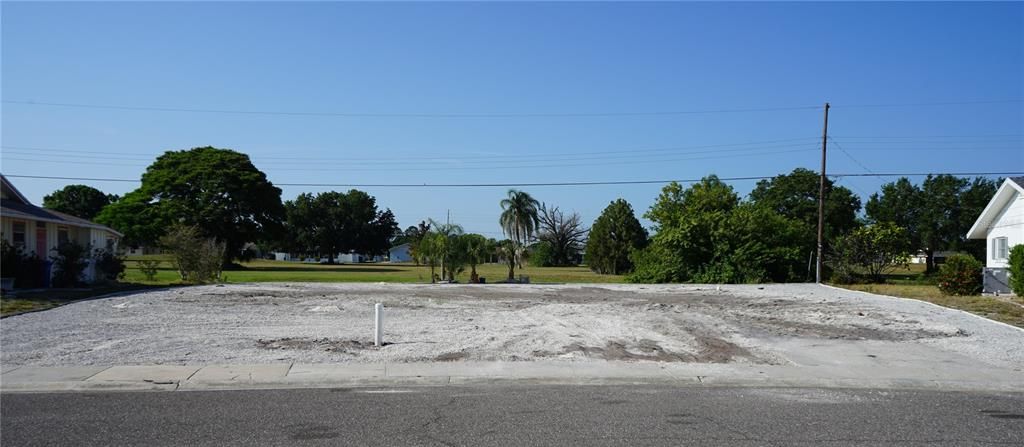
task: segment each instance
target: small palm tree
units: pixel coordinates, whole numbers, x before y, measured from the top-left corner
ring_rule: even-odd
[[[508,197],[499,202],[503,210],[499,220],[504,232],[515,245],[512,255],[516,265],[522,268],[522,249],[532,238],[539,225],[538,211],[541,204],[526,192],[510,189],[508,193]],[[514,269],[510,268],[508,280],[514,280]]]
[[[454,280],[454,275],[458,274],[462,263],[462,257],[460,251],[460,243],[459,239],[465,230],[458,224],[446,223],[442,224],[430,219],[429,223],[432,228],[431,233],[437,235],[435,239],[438,261],[442,270],[441,275],[441,279]]]
[[[470,278],[470,282],[475,283],[479,283],[479,277],[476,270],[476,266],[486,262],[494,248],[489,240],[478,234],[468,234],[463,237],[463,246],[466,256],[466,260],[469,264],[471,269]]]
[[[520,252],[517,243],[509,239],[506,239],[499,242],[495,245],[496,253],[500,260],[506,264],[508,268],[508,280],[510,281],[514,280],[514,271],[516,264],[516,260]]]

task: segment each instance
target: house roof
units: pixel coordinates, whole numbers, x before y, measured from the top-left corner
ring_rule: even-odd
[[[123,234],[106,226],[95,223],[88,220],[53,210],[43,208],[33,205],[4,176],[0,175],[0,179],[4,189],[8,191],[9,198],[0,199],[0,215],[11,218],[42,221],[81,227],[93,228],[108,231],[122,237]]]
[[[410,243],[405,243],[401,244],[392,247],[388,250],[394,250],[404,246],[410,246]]]
[[[1019,194],[1024,196],[1024,177],[1010,177],[1005,180],[998,189],[996,193],[984,209],[967,234],[967,239],[985,239],[995,220],[1006,206]]]

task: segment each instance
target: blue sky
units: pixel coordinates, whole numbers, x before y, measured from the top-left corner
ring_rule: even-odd
[[[2,96],[4,101],[252,111],[381,114],[391,116],[336,116],[175,112],[2,104],[2,171],[7,174],[137,178],[160,151],[210,145],[244,151],[275,183],[476,183],[631,180],[774,175],[799,167],[818,168],[822,112],[812,108],[750,112],[590,116],[553,115],[813,107],[831,101],[830,133],[849,156],[831,146],[830,173],[996,171],[1024,169],[1024,4],[677,3],[623,4],[594,3],[522,4],[157,3],[31,4],[2,3]],[[427,217],[443,219],[447,210],[468,230],[498,236],[497,216],[505,188],[446,189],[363,188],[396,213],[403,228]],[[525,188],[538,199],[594,219],[611,200],[625,197],[641,215],[656,198],[661,185]],[[33,201],[71,181],[12,179]],[[846,177],[839,182],[864,196],[892,178]],[[410,117],[393,114],[537,114],[549,116]],[[135,184],[80,181],[112,193],[125,193]],[[283,198],[332,188],[283,187]],[[746,195],[754,181],[735,181],[734,188]],[[934,103],[1000,101],[969,104]]]

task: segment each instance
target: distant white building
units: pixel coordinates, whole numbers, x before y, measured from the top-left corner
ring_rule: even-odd
[[[1011,177],[1004,181],[967,234],[967,239],[986,239],[986,263],[984,279],[984,293],[1010,293],[1008,278],[1008,258],[1009,250],[1016,245],[1024,244],[1024,177]]]
[[[389,251],[389,262],[395,263],[396,262],[409,262],[413,261],[411,253],[411,245],[408,243],[404,243],[391,248]]]
[[[336,262],[341,263],[359,263],[364,262],[369,260],[368,257],[358,253],[340,253],[335,257]]]

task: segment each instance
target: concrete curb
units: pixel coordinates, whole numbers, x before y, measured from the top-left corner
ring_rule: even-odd
[[[901,300],[908,300],[926,304],[935,307],[951,311],[958,312],[992,323],[1024,332],[1024,328],[1022,328],[998,321],[987,318],[964,310],[948,307],[917,299],[886,295],[843,288],[821,283],[820,286],[844,292],[856,293]]]
[[[59,367],[10,367],[0,378],[0,392],[190,391],[316,388],[344,388],[541,385],[578,386],[603,385],[650,385],[684,387],[770,387],[876,389],[907,389],[955,391],[1024,392],[1024,373],[1004,370],[979,371],[978,377],[938,373],[925,377],[883,368],[841,371],[825,368],[783,366],[745,365],[726,368],[716,364],[686,364],[668,365],[655,363],[593,362],[575,364],[571,362],[472,362],[432,363],[365,364],[290,364],[236,365],[158,365]]]

